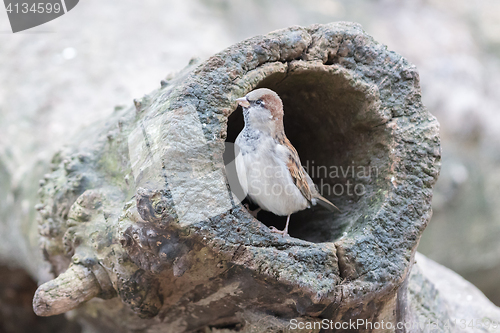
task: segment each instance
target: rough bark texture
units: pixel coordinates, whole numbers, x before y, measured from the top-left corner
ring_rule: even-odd
[[[362,318],[395,322],[408,316],[404,306],[407,280],[418,240],[431,214],[430,203],[433,185],[439,172],[440,153],[437,121],[421,104],[417,70],[403,58],[367,36],[358,25],[345,23],[306,27],[294,27],[244,41],[212,57],[202,64],[193,63],[179,74],[164,82],[161,89],[137,101],[132,108],[120,109],[104,124],[96,124],[80,135],[72,146],[54,157],[51,172],[40,182],[39,229],[43,253],[55,276],[68,272],[65,276],[39,288],[50,291],[34,304],[61,304],[68,296],[66,282],[78,278],[73,271],[89,272],[77,286],[94,286],[91,293],[107,301],[93,300],[79,307],[76,313],[97,330],[175,332],[192,331],[206,327],[251,327],[265,331],[292,318],[327,318],[336,321]],[[312,177],[333,187],[363,184],[364,195],[325,195],[339,207],[342,214],[311,210],[292,216],[291,239],[271,234],[266,225],[277,225],[282,220],[267,213],[254,219],[234,198],[227,183],[224,162],[224,142],[234,140],[242,124],[234,100],[257,87],[267,87],[279,92],[285,106],[285,129],[305,165],[307,160],[323,166],[371,168],[374,172],[367,177],[349,173],[341,177]],[[76,289],[74,295],[89,295],[86,290]]]

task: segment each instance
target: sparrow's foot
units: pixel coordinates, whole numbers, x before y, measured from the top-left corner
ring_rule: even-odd
[[[276,228],[273,226],[271,226],[270,229],[272,233],[276,233],[280,234],[284,237],[289,236],[287,228],[283,229],[285,230],[280,230]]]
[[[284,230],[279,230],[273,226],[270,227],[272,233],[278,233],[282,235],[283,237],[288,236],[289,236],[288,231],[289,223],[290,219],[290,215],[288,215],[287,218],[286,224]]]
[[[257,218],[258,211],[259,213],[261,209],[260,207],[254,210],[252,210],[249,208],[249,204],[244,204],[245,207],[250,214],[255,218]]]

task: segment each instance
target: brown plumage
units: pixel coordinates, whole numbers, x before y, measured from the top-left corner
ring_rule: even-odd
[[[320,195],[316,187],[312,181],[310,177],[306,172],[300,163],[300,159],[296,150],[285,135],[284,139],[278,141],[283,145],[287,147],[290,151],[290,155],[289,160],[287,164],[288,169],[293,180],[295,185],[298,187],[302,194],[311,204],[315,205],[316,203],[312,202],[314,198],[320,201],[316,202],[325,208],[331,211],[335,210],[339,211],[338,207],[337,207],[327,199]]]
[[[307,180],[306,172],[305,171],[300,163],[300,160],[297,152],[290,142],[286,137],[279,140],[280,144],[284,145],[290,150],[290,154],[287,165],[289,171],[295,184],[299,189],[304,197],[311,203],[312,197],[312,192]]]

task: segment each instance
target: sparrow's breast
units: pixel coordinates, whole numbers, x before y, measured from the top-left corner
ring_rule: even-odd
[[[256,139],[251,136],[244,136],[241,132],[236,141],[236,145],[239,146],[240,152],[236,157],[235,161],[237,173],[241,186],[250,199],[262,208],[275,214],[285,216],[307,208],[308,203],[293,181],[285,161],[288,159],[284,150],[272,137],[261,135]]]

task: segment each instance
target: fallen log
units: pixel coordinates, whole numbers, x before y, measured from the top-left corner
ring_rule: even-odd
[[[419,238],[431,216],[432,188],[439,174],[440,158],[438,123],[421,103],[418,73],[413,65],[364,33],[359,25],[344,22],[306,27],[293,27],[245,40],[200,63],[194,61],[181,72],[162,82],[162,87],[134,103],[133,107],[118,109],[106,122],[88,128],[67,148],[54,157],[51,171],[41,183],[37,208],[42,252],[56,278],[40,286],[34,298],[34,311],[40,315],[51,315],[75,309],[77,315],[98,330],[130,331],[147,329],[165,332],[191,332],[207,327],[230,328],[245,327],[266,332],[270,322],[286,325],[291,319],[306,320],[310,318],[344,321],[361,319],[396,323],[410,317],[406,304],[407,282]],[[235,99],[260,86],[275,90],[284,101],[286,133],[322,194],[340,208],[341,213],[312,209],[292,215],[289,238],[270,233],[268,226],[279,226],[283,219],[271,214],[250,215],[231,189],[231,149],[226,149],[242,129],[242,118]]]

